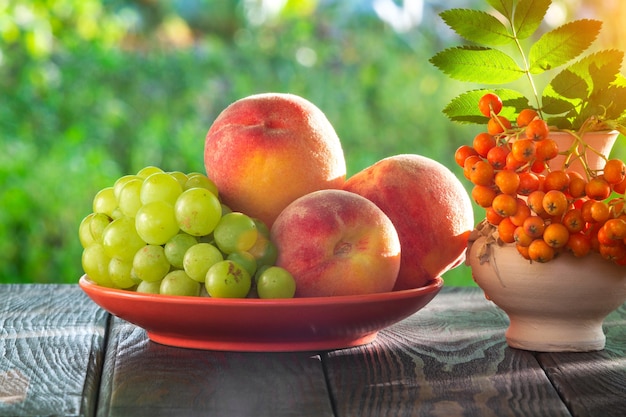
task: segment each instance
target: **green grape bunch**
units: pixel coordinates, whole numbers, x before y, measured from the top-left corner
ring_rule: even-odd
[[[166,172],[159,167],[147,166],[133,175],[126,175],[116,180],[113,185],[97,192],[92,203],[92,211],[80,223],[78,234],[83,250],[81,262],[84,272],[92,281],[101,286],[144,293],[186,296],[204,296],[224,298],[292,298],[295,293],[295,281],[289,272],[274,265],[277,257],[277,248],[270,239],[268,227],[259,220],[240,212],[233,212],[220,201],[218,189],[206,175],[199,173]],[[272,276],[280,278],[268,280],[268,271],[271,267]]]

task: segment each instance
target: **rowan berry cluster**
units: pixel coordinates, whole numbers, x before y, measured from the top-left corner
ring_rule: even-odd
[[[597,251],[606,259],[626,265],[626,210],[624,206],[624,193],[626,189],[626,165],[623,161],[602,156],[606,161],[604,168],[598,172],[587,168],[584,154],[578,154],[576,146],[562,152],[550,137],[550,128],[534,109],[521,110],[514,124],[499,114],[503,103],[496,94],[488,93],[479,100],[479,109],[489,120],[486,131],[475,136],[472,144],[459,147],[455,153],[455,160],[463,169],[464,176],[474,185],[471,194],[474,201],[486,211],[485,221],[496,228],[501,242],[514,244],[522,256],[532,261],[548,262],[561,251],[568,250],[578,257],[586,256],[590,251]],[[567,168],[573,159],[580,159],[585,170],[584,175]],[[560,155],[565,155],[565,163],[555,169],[549,162]]]

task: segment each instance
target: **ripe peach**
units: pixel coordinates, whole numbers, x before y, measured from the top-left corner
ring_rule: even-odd
[[[467,241],[470,232],[473,228],[473,209],[468,194],[459,180],[448,168],[436,161],[420,155],[406,154],[385,158],[349,178],[342,189],[359,194],[371,200],[386,213],[394,224],[399,236],[402,248],[401,265],[395,290],[422,287],[448,270],[457,266],[464,260]]]
[[[271,238],[278,250],[276,264],[291,272],[296,281],[296,297],[329,296],[367,294],[392,291],[400,265],[400,241],[391,220],[372,202],[356,194],[340,190],[321,190],[300,197],[285,208],[277,218],[271,229]]]
[[[216,184],[223,202],[235,211],[240,211],[261,220],[270,227],[280,212],[295,199],[310,192],[323,189],[340,189],[345,180],[346,166],[343,151],[338,137],[332,125],[320,109],[305,99],[292,94],[266,93],[246,97],[233,103],[223,110],[214,122],[206,135],[204,161],[208,177]]]

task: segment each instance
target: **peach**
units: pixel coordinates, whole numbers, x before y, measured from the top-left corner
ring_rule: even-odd
[[[395,290],[420,287],[460,264],[465,258],[465,251],[469,234],[473,227],[474,220],[472,204],[468,194],[459,180],[448,168],[438,162],[423,156],[411,154],[406,154],[385,158],[349,178],[342,189],[356,193],[369,199],[385,212],[394,224],[399,236],[402,248],[401,264]]]
[[[322,189],[340,189],[346,178],[346,165],[340,141],[333,127],[322,111],[308,100],[292,94],[266,93],[242,98],[225,108],[210,127],[205,140],[204,162],[208,177],[216,184],[223,202],[233,210],[243,212],[250,216],[262,220],[269,228],[280,212],[290,203],[301,196]]]
[[[391,220],[372,202],[356,194],[340,190],[321,190],[300,197],[285,208],[277,218],[271,229],[271,238],[278,250],[276,264],[291,272],[296,281],[296,297],[334,296],[378,293],[391,291],[394,287],[400,265],[400,241]]]

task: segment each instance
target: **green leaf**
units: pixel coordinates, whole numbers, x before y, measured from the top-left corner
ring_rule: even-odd
[[[569,100],[558,94],[554,91],[552,84],[548,84],[544,90],[541,98],[542,106],[542,112],[546,114],[558,115],[566,113],[571,111],[575,108],[576,102],[572,100]]]
[[[561,129],[573,129],[573,125],[572,123],[567,117],[563,116],[559,116],[557,117],[550,117],[546,119],[546,123],[547,122],[549,126],[557,126]]]
[[[624,55],[623,51],[615,50],[603,50],[587,56],[569,66],[570,70],[586,80],[589,90],[597,90],[604,89],[617,80],[617,78],[620,74],[620,70]]]
[[[569,69],[565,69],[554,77],[550,84],[554,91],[559,95],[565,98],[572,99],[584,99],[588,97],[590,92],[587,82],[580,76],[573,72]]]
[[[538,41],[532,45],[529,53],[530,67],[531,73],[537,74],[565,64],[578,56],[586,50],[596,38],[599,33],[602,22],[588,19],[581,19],[565,24],[557,28],[542,35]]]
[[[532,35],[539,27],[551,3],[551,0],[520,0],[515,9],[513,21],[513,26],[516,34],[519,39],[525,39]]]
[[[513,15],[514,4],[514,0],[487,0],[487,3],[491,5],[495,9],[499,12],[511,22]]]
[[[493,16],[485,12],[467,9],[452,9],[442,12],[440,15],[447,25],[453,29],[457,34],[469,41],[489,46],[502,45],[512,42],[513,38],[509,33],[506,27],[497,19]]]
[[[516,91],[508,89],[479,89],[466,92],[453,99],[443,110],[444,113],[450,120],[461,123],[485,124],[489,120],[479,111],[477,103],[483,95],[489,92],[497,94],[503,102],[503,108],[499,114],[513,121],[517,114],[524,108],[528,108],[529,104],[528,99],[520,93]]]
[[[504,53],[500,51],[482,47],[462,46],[447,49],[440,52],[431,58],[430,62],[453,79],[461,81],[486,84],[499,84],[514,81],[521,77],[524,73],[514,60]]]

